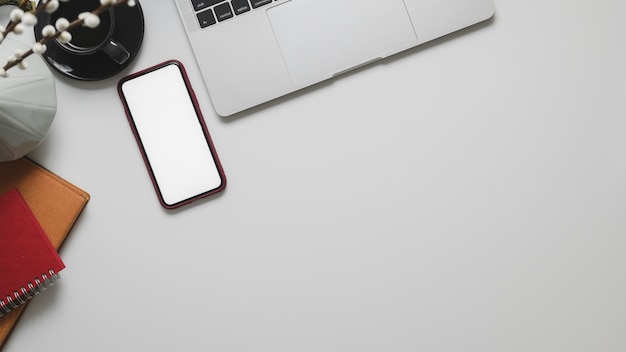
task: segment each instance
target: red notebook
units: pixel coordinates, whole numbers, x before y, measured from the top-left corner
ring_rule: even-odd
[[[58,273],[65,267],[61,259],[30,209],[17,189],[13,189],[0,196],[0,318],[20,306],[51,285],[59,278]]]

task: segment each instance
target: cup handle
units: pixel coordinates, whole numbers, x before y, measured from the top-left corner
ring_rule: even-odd
[[[101,50],[115,62],[119,64],[123,64],[130,58],[130,54],[123,45],[111,38],[102,48]]]

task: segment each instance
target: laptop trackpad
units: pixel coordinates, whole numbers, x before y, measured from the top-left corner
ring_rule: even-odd
[[[306,86],[365,63],[390,55],[415,44],[417,39],[403,0],[298,0],[284,3],[268,10],[268,15],[292,80],[296,86]]]

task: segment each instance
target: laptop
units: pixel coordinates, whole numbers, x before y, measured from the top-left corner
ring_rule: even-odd
[[[494,12],[493,0],[175,0],[181,18],[216,112],[223,117],[234,114],[408,49],[490,18]]]

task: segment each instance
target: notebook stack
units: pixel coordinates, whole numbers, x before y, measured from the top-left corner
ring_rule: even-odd
[[[60,271],[65,267],[58,253],[59,248],[90,198],[88,193],[39,165],[28,159],[23,158],[15,161],[0,162],[0,349],[1,349],[29,301],[46,290],[58,280]]]

